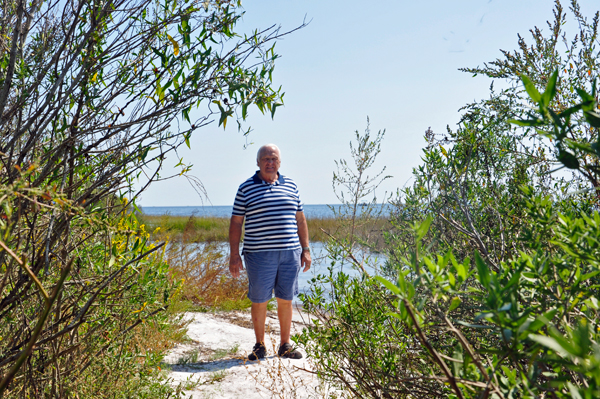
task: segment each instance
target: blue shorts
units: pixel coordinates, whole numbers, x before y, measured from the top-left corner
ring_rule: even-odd
[[[301,249],[294,250],[281,250],[254,252],[243,252],[249,284],[248,298],[254,303],[264,303],[271,299],[273,290],[276,297],[285,300],[292,300],[294,296],[299,293],[298,284],[298,276],[301,265]]]

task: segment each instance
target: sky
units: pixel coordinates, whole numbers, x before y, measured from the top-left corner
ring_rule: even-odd
[[[435,133],[443,133],[448,125],[454,130],[460,117],[459,107],[488,97],[491,79],[462,72],[457,68],[481,66],[502,56],[500,51],[517,49],[518,33],[531,43],[529,30],[536,26],[548,33],[547,21],[552,19],[554,0],[438,0],[408,1],[404,0],[368,2],[349,0],[257,0],[243,2],[245,14],[237,32],[250,33],[253,29],[281,25],[282,30],[290,30],[309,20],[309,25],[277,42],[276,51],[279,55],[273,76],[275,87],[282,86],[285,106],[277,108],[274,120],[252,107],[248,121],[253,130],[246,138],[231,121],[226,129],[215,124],[197,130],[191,140],[191,149],[183,148],[178,152],[185,162],[193,164],[191,174],[203,182],[208,198],[199,195],[184,176],[153,183],[138,202],[143,206],[176,206],[231,205],[239,185],[256,171],[256,153],[261,144],[276,143],[282,151],[280,172],[296,181],[305,204],[339,203],[331,186],[336,160],[350,158],[349,144],[357,130],[363,133],[369,117],[371,133],[386,129],[381,151],[373,169],[373,175],[386,166],[386,174],[393,176],[381,185],[377,192],[378,199],[411,183],[412,169],[421,163],[422,149],[425,145],[424,132],[429,126]],[[582,13],[591,19],[600,6],[592,0],[581,0]],[[166,176],[180,159],[174,156],[167,159]],[[567,31],[574,36],[576,27],[569,26]],[[571,2],[563,0],[566,9]],[[496,87],[504,83],[497,80]]]

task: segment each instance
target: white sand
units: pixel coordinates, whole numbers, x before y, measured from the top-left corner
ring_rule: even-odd
[[[184,316],[190,321],[187,334],[191,341],[172,349],[164,362],[171,366],[170,377],[175,386],[182,384],[186,398],[242,398],[246,399],[261,398],[319,398],[325,396],[325,388],[320,385],[315,375],[300,369],[311,370],[311,362],[305,355],[301,360],[280,359],[275,355],[279,344],[279,326],[275,313],[269,312],[267,319],[267,329],[266,344],[268,351],[268,356],[265,360],[252,362],[245,360],[255,341],[254,333],[251,327],[250,314],[245,312],[215,313],[188,313]],[[309,318],[295,311],[293,319],[292,334],[299,333]]]

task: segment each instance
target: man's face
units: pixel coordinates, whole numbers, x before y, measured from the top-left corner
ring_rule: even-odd
[[[262,152],[259,159],[257,163],[262,174],[276,174],[280,166],[280,157],[278,152],[274,149],[268,148]]]

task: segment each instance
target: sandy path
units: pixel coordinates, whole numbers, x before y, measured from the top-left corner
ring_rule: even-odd
[[[278,321],[275,313],[269,312],[267,319],[267,330],[266,345],[268,349],[268,358],[259,362],[245,361],[255,341],[250,314],[245,312],[230,312],[228,313],[186,313],[185,318],[190,321],[187,334],[191,341],[180,345],[170,351],[164,362],[171,367],[170,376],[174,385],[182,384],[186,398],[242,398],[246,399],[275,397],[282,398],[296,398],[323,397],[324,389],[313,374],[299,369],[311,370],[311,364],[305,353],[302,360],[279,359],[275,354],[279,341]],[[300,332],[308,318],[296,311],[293,318],[292,334]]]

